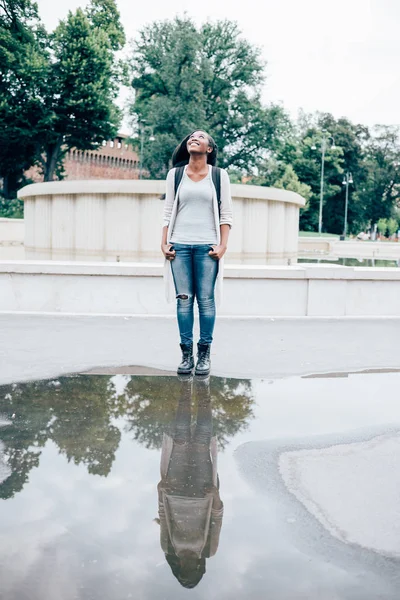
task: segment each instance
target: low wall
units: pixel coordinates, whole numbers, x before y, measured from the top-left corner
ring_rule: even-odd
[[[164,204],[159,198],[165,191],[165,181],[104,181],[74,181],[52,182],[29,185],[19,191],[18,196],[24,200],[26,231],[25,240],[26,258],[35,260],[126,261],[160,262],[160,241]],[[231,185],[234,213],[234,225],[230,236],[228,262],[255,264],[287,264],[297,259],[299,208],[304,205],[304,199],[294,192],[266,187],[245,185]]]
[[[0,218],[0,246],[8,246],[12,245],[16,246],[24,244],[24,238],[25,228],[24,219],[18,219]]]
[[[224,288],[224,300],[219,315],[244,317],[273,316],[400,316],[400,269],[380,268],[341,267],[334,265],[301,265],[289,267],[265,266],[226,265]],[[162,266],[158,264],[128,263],[123,264],[99,263],[15,261],[0,263],[0,311],[18,311],[98,314],[173,315],[175,311],[174,304],[165,303],[162,276]]]
[[[372,259],[372,258],[393,260],[400,259],[400,243],[396,242],[364,241],[351,240],[341,241],[337,238],[315,237],[299,236],[299,256],[324,255],[326,254],[338,258],[357,258]]]
[[[24,260],[25,256],[24,241],[25,224],[23,219],[18,219],[0,218],[0,261],[9,260]]]

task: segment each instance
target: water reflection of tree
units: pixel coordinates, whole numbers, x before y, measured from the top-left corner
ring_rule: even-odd
[[[118,395],[112,377],[104,376],[72,376],[52,380],[0,386],[0,412],[12,423],[0,429],[0,435],[12,474],[0,484],[0,498],[9,498],[22,489],[28,479],[31,469],[38,466],[42,450],[47,441],[53,441],[68,461],[85,465],[89,473],[104,476],[110,472],[120,440],[120,430],[114,425],[116,417],[124,417],[127,422],[127,429],[133,432],[133,438],[148,448],[161,448],[163,433],[174,418],[179,391],[179,382],[176,377],[132,377],[127,383],[123,392]],[[228,438],[246,427],[253,414],[252,407],[251,383],[247,380],[211,378],[211,391],[215,434],[222,449],[227,444]]]
[[[134,439],[148,448],[161,448],[163,434],[170,425],[175,415],[180,383],[176,377],[134,377],[128,382],[123,393],[118,399],[118,405],[120,414],[125,416],[128,421],[128,429],[134,433]],[[229,438],[247,427],[249,421],[253,416],[253,399],[251,391],[251,380],[243,380],[212,377],[210,386],[213,411],[213,429],[221,450],[225,447]]]
[[[5,446],[5,451],[12,474],[0,487],[0,498],[8,498],[21,490],[28,479],[30,470],[38,465],[42,449],[48,440],[52,440],[58,447],[61,453],[76,464],[84,464],[90,473],[105,476],[110,472],[120,440],[120,430],[111,423],[112,416],[115,410],[115,389],[110,378],[101,376],[73,376],[51,381],[41,381],[0,387],[0,412],[12,420],[12,424],[1,429],[1,438]]]

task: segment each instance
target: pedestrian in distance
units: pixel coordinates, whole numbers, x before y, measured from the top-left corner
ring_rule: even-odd
[[[177,318],[180,335],[180,345],[182,353],[182,360],[178,367],[177,374],[190,374],[194,369],[193,346],[194,303],[196,298],[199,312],[200,336],[197,346],[197,361],[194,374],[207,376],[210,372],[210,354],[216,315],[216,304],[220,303],[222,296],[223,258],[227,248],[229,234],[232,223],[232,205],[229,176],[225,170],[216,167],[217,157],[217,146],[212,137],[203,130],[196,130],[184,138],[174,151],[172,159],[173,168],[168,172],[167,178],[161,248],[165,258],[165,279],[167,300],[177,302]]]

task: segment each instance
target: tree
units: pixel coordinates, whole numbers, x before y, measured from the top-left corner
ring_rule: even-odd
[[[16,191],[23,181],[23,172],[36,163],[42,166],[45,181],[50,181],[61,171],[62,157],[72,146],[81,150],[97,148],[100,142],[116,134],[120,119],[120,112],[115,103],[118,91],[119,82],[123,80],[124,72],[119,61],[115,61],[115,52],[123,47],[125,37],[114,0],[93,0],[85,11],[78,9],[74,14],[70,12],[66,20],[61,22],[52,35],[48,36],[39,20],[36,5],[27,0],[0,0],[0,175],[4,182],[3,195],[9,198],[15,197]]]
[[[307,201],[309,200],[312,194],[311,187],[305,183],[302,183],[294,170],[293,166],[277,160],[272,159],[265,162],[259,169],[259,174],[249,179],[247,183],[257,185],[268,186],[295,192],[302,196]]]
[[[51,181],[62,158],[69,149],[74,147],[80,150],[96,149],[102,141],[116,135],[120,119],[120,112],[115,103],[118,92],[119,73],[114,67],[114,49],[119,49],[125,40],[114,0],[93,0],[86,13],[79,8],[74,14],[70,12],[66,20],[60,22],[53,35],[51,45],[53,58],[49,75],[51,83],[46,101],[46,107],[51,116],[50,125],[44,133],[42,141],[43,152],[42,163],[45,181]]]
[[[388,224],[387,219],[383,218],[380,218],[377,222],[377,228],[381,236],[385,236],[387,229]]]
[[[372,131],[371,135],[365,145],[365,161],[366,177],[360,195],[365,207],[366,218],[372,224],[376,223],[380,218],[386,219],[391,217],[394,210],[400,201],[400,128],[396,126],[376,126]]]
[[[288,121],[283,109],[279,106],[263,107],[260,97],[264,66],[260,58],[259,50],[242,38],[237,25],[229,21],[208,22],[198,29],[190,18],[176,18],[171,21],[156,22],[144,28],[134,46],[131,65],[133,75],[132,84],[135,91],[135,99],[130,110],[139,127],[144,124],[152,129],[155,141],[145,146],[144,163],[152,177],[163,178],[169,166],[170,157],[177,143],[191,131],[198,128],[206,129],[216,140],[219,150],[219,164],[224,167],[235,167],[245,172],[254,169],[265,154],[276,147]]]
[[[46,35],[38,17],[36,5],[28,0],[0,0],[0,176],[3,180],[3,196],[7,199],[15,198],[17,189],[24,180],[23,174],[34,162],[38,153],[40,134],[47,120],[44,102],[44,94],[46,89],[49,58],[46,49]],[[7,215],[9,201],[5,203],[4,211]]]
[[[363,145],[368,137],[368,131],[365,127],[353,124],[345,118],[337,119],[327,113],[306,114],[302,113],[292,134],[288,136],[277,155],[280,164],[291,166],[300,183],[308,185],[310,191],[305,195],[307,202],[305,208],[301,210],[300,223],[301,230],[314,231],[318,230],[320,198],[321,155],[323,140],[325,136],[323,229],[332,233],[341,233],[343,229],[345,196],[342,184],[343,174],[348,171],[353,174],[354,185],[352,189],[348,217],[350,231],[357,229],[365,222],[364,207],[358,192],[362,188],[365,175],[363,164]]]
[[[120,20],[120,14],[114,0],[92,0],[86,11],[86,14],[92,26],[96,28],[97,30],[106,32],[108,36],[112,50],[115,52],[121,50],[124,45],[126,40],[124,30]]]
[[[324,208],[323,221],[326,231],[334,233],[342,233],[344,228],[345,198],[345,187],[342,183],[345,173],[351,173],[353,181],[349,189],[348,218],[348,232],[357,233],[367,225],[367,218],[365,212],[365,207],[360,196],[365,181],[366,173],[364,162],[364,146],[370,135],[368,128],[359,124],[354,124],[346,118],[335,119],[331,114],[322,114],[319,119],[319,125],[333,136],[334,143],[341,151],[340,171],[331,175],[330,181],[337,186],[337,194],[327,195]]]

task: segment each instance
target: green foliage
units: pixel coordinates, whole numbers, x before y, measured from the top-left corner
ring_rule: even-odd
[[[43,141],[46,157],[43,165],[45,181],[53,180],[56,167],[67,150],[73,147],[81,150],[97,148],[103,139],[108,139],[116,134],[120,118],[120,112],[115,103],[118,91],[118,77],[113,64],[113,47],[119,47],[123,40],[121,29],[118,23],[111,28],[104,12],[105,5],[114,5],[114,1],[102,2],[97,0],[88,7],[88,14],[79,9],[74,13],[69,13],[66,21],[61,21],[52,36],[52,50],[54,61],[51,65],[51,77],[53,84],[46,100],[48,109],[51,114],[51,126],[47,129]]]
[[[38,18],[36,5],[28,0],[0,0],[0,176],[3,180],[3,195],[8,198],[14,198],[17,190],[23,180],[23,172],[33,164],[38,151],[40,135],[46,119],[46,112],[44,101],[49,57],[45,48],[46,36]]]
[[[398,222],[395,218],[391,217],[393,218],[389,218],[387,222],[387,228],[388,236],[390,237],[395,234],[398,230],[398,226],[399,226]]]
[[[376,126],[372,131],[365,148],[365,174],[362,191],[360,195],[365,207],[366,218],[372,223],[377,222],[379,218],[390,218],[394,208],[399,205],[400,197],[400,126]]]
[[[7,199],[0,195],[0,218],[23,218],[24,214],[24,205],[23,201],[16,198],[11,199]]]
[[[174,147],[191,131],[200,127],[209,132],[216,140],[219,150],[219,165],[225,167],[236,167],[245,173],[256,167],[264,154],[279,144],[280,137],[289,121],[280,106],[262,107],[260,96],[264,65],[260,59],[259,51],[242,38],[237,24],[229,21],[208,22],[198,29],[190,18],[176,18],[171,21],[156,22],[144,28],[134,46],[131,62],[133,77],[132,85],[136,92],[131,112],[138,124],[144,123],[152,129],[156,141],[145,145],[144,162],[152,177],[164,178]]]
[[[366,128],[354,124],[343,118],[337,120],[330,114],[319,113],[308,115],[303,113],[282,147],[277,153],[278,165],[286,165],[292,168],[300,183],[307,185],[302,194],[307,199],[306,206],[301,210],[300,228],[305,231],[314,231],[318,230],[322,152],[325,147],[324,158],[323,230],[339,234],[343,229],[345,196],[342,184],[343,175],[347,170],[353,174],[354,184],[350,189],[349,217],[350,231],[358,229],[365,221],[364,208],[358,194],[364,172],[363,161],[363,145],[368,135]],[[286,178],[293,181],[293,176],[289,168]],[[276,181],[278,186],[281,175]]]
[[[275,181],[273,185],[277,188],[288,190],[295,192],[301,195],[305,200],[309,200],[311,196],[312,192],[310,186],[300,181],[292,166],[287,164],[283,173],[280,178]]]
[[[282,161],[278,161],[271,159],[263,163],[259,169],[259,174],[250,178],[247,183],[254,185],[259,185],[273,187],[280,189],[283,189],[295,192],[302,196],[307,201],[311,198],[312,192],[311,187],[305,183],[302,183],[294,170],[293,166]]]
[[[120,18],[120,14],[114,0],[92,0],[87,9],[86,14],[92,26],[96,28],[99,31],[106,32],[108,36],[112,50],[117,51],[122,49],[126,40],[124,30]]]
[[[47,35],[38,18],[36,5],[27,0],[0,0],[0,175],[3,179],[3,195],[12,199],[22,182],[23,172],[37,162],[42,165],[45,181],[52,180],[60,170],[61,161],[66,151],[74,146],[81,150],[96,148],[103,140],[116,134],[120,119],[120,112],[115,103],[119,82],[124,78],[120,62],[115,61],[115,51],[121,48],[125,40],[123,30],[114,0],[92,0],[85,12],[79,9],[61,22],[52,35]]]
[[[380,234],[383,236],[385,235],[387,230],[388,224],[387,219],[383,218],[380,218],[377,222],[377,228]]]

